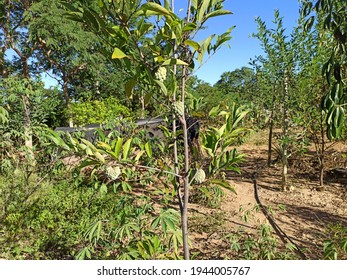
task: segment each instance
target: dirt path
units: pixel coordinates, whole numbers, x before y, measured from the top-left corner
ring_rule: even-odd
[[[246,233],[255,233],[256,226],[267,221],[262,212],[253,210],[256,205],[253,182],[253,173],[259,169],[257,180],[259,197],[263,205],[273,210],[270,214],[278,225],[301,249],[309,259],[323,259],[323,242],[327,238],[326,231],[327,226],[334,223],[340,223],[347,226],[347,191],[346,182],[339,180],[327,183],[325,191],[317,191],[318,179],[315,175],[307,176],[313,172],[304,168],[292,168],[289,172],[289,179],[291,190],[287,192],[282,192],[280,187],[281,181],[281,173],[280,164],[267,168],[266,164],[267,154],[266,146],[242,145],[238,151],[246,155],[246,160],[241,166],[242,174],[238,175],[234,173],[228,174],[228,178],[236,188],[237,195],[227,192],[219,209],[210,210],[194,209],[192,218],[194,227],[201,228],[201,232],[197,231],[193,233],[194,244],[198,244],[198,251],[209,258],[224,258],[237,257],[230,249],[230,244],[223,238],[229,234],[236,232],[241,226]],[[246,213],[250,218],[245,220]],[[312,158],[305,159],[308,163]],[[298,163],[292,162],[293,167]]]

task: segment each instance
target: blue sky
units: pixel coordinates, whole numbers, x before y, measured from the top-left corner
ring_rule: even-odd
[[[251,38],[251,34],[257,32],[257,25],[254,20],[258,15],[270,28],[274,17],[274,10],[278,9],[283,19],[283,23],[289,33],[296,25],[299,14],[299,5],[298,0],[226,0],[224,3],[224,8],[233,12],[234,15],[217,17],[212,19],[207,23],[208,29],[204,30],[206,37],[211,34],[220,34],[226,31],[227,28],[236,24],[236,28],[232,32],[233,39],[229,42],[230,48],[224,46],[200,69],[196,73],[197,77],[213,85],[218,81],[222,73],[244,66],[248,66],[249,61],[257,55],[263,54],[259,41],[255,38]],[[177,9],[180,5],[185,5],[186,0],[176,0],[176,5]]]
[[[232,33],[233,38],[229,43],[230,48],[226,45],[224,46],[201,67],[195,74],[198,78],[207,82],[212,85],[218,81],[223,72],[234,70],[243,66],[248,66],[250,59],[252,59],[257,55],[263,54],[259,41],[255,38],[251,38],[251,34],[257,32],[257,26],[254,19],[258,16],[270,27],[274,16],[274,9],[280,10],[280,15],[284,17],[283,22],[289,33],[296,24],[299,14],[299,5],[298,0],[225,0],[224,4],[224,8],[232,12],[232,15],[224,16],[213,18],[207,22],[207,29],[202,32],[199,36],[199,40],[207,37],[212,34],[222,34],[231,26],[236,26]],[[175,10],[180,16],[184,17],[186,13],[187,0],[175,0]],[[56,84],[56,80],[50,79],[48,75],[43,75],[46,86]]]

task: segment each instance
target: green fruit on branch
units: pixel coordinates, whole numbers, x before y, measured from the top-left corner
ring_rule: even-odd
[[[195,178],[194,178],[196,183],[199,184],[203,183],[205,181],[206,177],[206,175],[203,169],[199,169],[196,171]]]
[[[167,69],[164,67],[159,67],[155,73],[155,78],[160,81],[162,82],[166,80],[167,73]]]
[[[184,113],[184,107],[183,102],[179,101],[177,101],[173,103],[173,107],[175,114],[179,117],[183,117]]]

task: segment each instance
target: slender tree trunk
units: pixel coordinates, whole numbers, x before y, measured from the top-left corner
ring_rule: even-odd
[[[28,96],[24,94],[22,94],[23,112],[23,126],[24,134],[25,146],[32,150],[33,146],[32,137],[32,126],[30,116],[30,102]]]
[[[272,145],[273,131],[274,119],[273,121],[274,115],[274,110],[276,95],[276,84],[274,84],[273,90],[272,103],[271,110],[269,127],[268,144],[268,157],[267,164],[269,168],[271,166],[272,154]]]
[[[68,119],[69,127],[73,127],[73,115],[72,110],[70,105],[70,101],[68,89],[68,77],[65,75],[63,75],[63,93],[66,105],[66,106],[68,113]]]
[[[140,100],[141,105],[141,109],[140,118],[145,118],[145,96],[143,91],[141,91]]]
[[[32,125],[30,115],[30,102],[29,98],[26,93],[21,93],[21,95],[23,106],[23,124],[24,136],[25,146],[29,149],[31,156],[30,154],[31,159],[29,160],[33,160],[33,155],[32,151],[33,147],[32,134]],[[27,84],[26,87],[28,87],[30,82],[30,76],[28,64],[28,60],[26,57],[22,56],[21,58],[23,70],[23,76]]]
[[[186,65],[182,65],[182,93],[181,100],[183,108],[183,115],[180,120],[182,125],[183,132],[184,152],[184,195],[183,208],[181,209],[182,229],[183,240],[184,256],[185,261],[190,259],[190,252],[188,239],[189,235],[188,228],[188,213],[189,191],[190,186],[189,181],[189,171],[190,167],[189,162],[189,152],[188,135],[186,117],[184,107],[185,109],[186,86],[186,82],[188,73]],[[190,22],[191,8],[191,0],[188,0],[186,23]],[[188,48],[183,51],[188,53]]]
[[[283,168],[282,171],[282,188],[285,192],[287,189],[287,185],[288,165],[288,150],[287,139],[286,139],[288,135],[288,123],[289,123],[287,106],[288,100],[288,82],[289,84],[287,73],[285,70],[284,77],[284,81],[283,102],[283,135],[282,152],[283,152],[282,157]]]
[[[5,47],[4,45],[1,49],[0,54],[0,74],[2,79],[4,79],[8,77],[8,73],[5,65],[5,53],[7,49],[6,45]]]
[[[188,238],[188,212],[189,190],[190,187],[189,182],[189,167],[190,169],[189,162],[189,148],[188,139],[187,124],[186,122],[185,111],[182,117],[181,122],[183,131],[184,151],[184,198],[182,216],[182,231],[183,235],[184,255],[185,260],[189,260],[190,258]],[[185,91],[186,83],[187,67],[183,65],[182,70],[182,97],[183,109],[185,102]]]
[[[320,128],[321,140],[321,149],[319,157],[320,167],[320,190],[324,190],[324,181],[325,157],[325,134],[324,125],[323,112],[321,112],[321,119],[320,123],[321,129]]]

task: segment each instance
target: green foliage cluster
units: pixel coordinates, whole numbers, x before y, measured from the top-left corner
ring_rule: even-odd
[[[255,221],[257,225],[255,232],[246,231],[246,229],[242,226],[234,233],[227,234],[224,238],[229,242],[230,248],[236,255],[238,259],[259,260],[272,260],[281,259],[279,260],[298,259],[294,251],[295,247],[293,244],[287,243],[284,248],[279,242],[278,236],[275,234],[271,225],[266,222],[261,223],[255,216],[255,213],[260,211],[259,205],[256,205],[249,209],[246,209],[242,206],[240,207],[239,212],[243,221],[247,223],[251,220]],[[269,213],[275,210],[268,209]],[[278,209],[281,209],[280,204]]]
[[[231,38],[232,27],[220,35],[212,34],[200,42],[195,37],[210,18],[230,14],[219,0],[187,1],[189,13],[184,19],[177,15],[168,1],[91,1],[65,1],[51,0],[6,2],[1,0],[0,20],[7,23],[0,26],[0,239],[4,249],[1,257],[35,259],[69,258],[86,259],[178,259],[182,242],[187,251],[187,221],[189,189],[193,191],[189,200],[215,208],[219,207],[226,189],[235,191],[226,178],[227,172],[240,172],[238,165],[243,159],[236,148],[245,138],[250,129],[277,128],[283,125],[283,135],[276,138],[275,150],[279,156],[304,153],[309,137],[316,145],[321,171],[324,171],[325,128],[330,139],[341,137],[344,127],[346,53],[346,8],[341,1],[303,1],[303,15],[309,18],[305,27],[315,27],[311,35],[305,31],[303,19],[299,20],[298,26],[287,38],[279,11],[275,11],[274,29],[267,28],[265,22],[257,18],[258,32],[255,36],[261,41],[267,55],[254,58],[250,66],[225,72],[214,86],[192,76],[197,63],[202,64]],[[118,122],[122,117],[130,120],[132,116],[159,115],[169,119],[171,114],[184,129],[187,114],[200,117],[203,125],[200,134],[201,152],[195,146],[190,156],[186,133],[162,127],[164,139],[148,138],[146,130],[138,131],[130,121],[127,125]],[[227,237],[233,250],[242,258],[257,259],[293,258],[289,253],[282,254],[268,225],[260,225],[258,238],[241,232]],[[78,126],[94,123],[108,123],[122,128],[108,134],[98,129],[99,142],[91,143],[79,135],[60,135],[46,127],[66,126],[69,120]],[[345,228],[337,226],[330,229],[324,251],[327,259],[344,258],[346,251]],[[46,90],[38,77],[39,71],[47,71],[59,81],[61,88]],[[176,197],[179,201],[180,214],[171,208]],[[16,54],[11,60],[4,54],[10,47]],[[73,169],[67,159],[68,155],[78,161]],[[161,204],[160,210],[154,206],[153,194]],[[198,170],[204,175],[198,180],[194,177]],[[317,23],[309,14],[317,11]],[[183,234],[178,230],[180,217],[182,222]],[[327,85],[321,77],[321,69],[327,80]],[[133,195],[138,188],[142,196]]]
[[[273,232],[271,226],[268,224],[262,224],[257,227],[257,232],[254,236],[254,234],[247,233],[240,229],[236,234],[230,234],[225,237],[230,244],[230,249],[235,252],[238,259],[255,260],[284,260],[297,259],[296,255],[293,252],[293,248],[289,243],[283,251],[280,245],[277,236]]]
[[[119,136],[114,143],[107,144],[108,137],[100,145],[99,150],[88,141],[71,138],[71,143],[66,144],[56,132],[44,129],[37,135],[40,142],[36,151],[36,165],[25,160],[25,149],[21,155],[10,146],[4,146],[3,152],[13,154],[7,164],[1,161],[0,184],[0,222],[1,226],[0,237],[2,248],[1,257],[8,259],[125,259],[179,259],[179,247],[182,242],[181,232],[178,230],[179,218],[177,211],[170,209],[155,210],[151,198],[144,194],[138,197],[132,194],[132,187],[147,187],[154,175],[143,172],[134,172],[130,165],[127,169],[126,164],[131,164],[132,160],[139,160],[140,156],[135,150],[141,143],[139,138],[133,138],[124,142]],[[48,157],[55,146],[67,150],[76,149],[76,155],[87,156],[75,169],[64,165],[59,158]],[[121,170],[111,165],[106,166],[105,155],[113,156],[124,163]],[[152,159],[152,151],[149,141],[143,145],[143,151],[147,156],[147,160]],[[39,158],[46,159],[51,158],[51,162],[40,161]],[[93,167],[90,174],[86,168]]]
[[[325,239],[323,251],[325,259],[333,260],[342,259],[347,259],[347,227],[339,223],[335,223],[337,224],[332,224],[328,225],[325,231],[326,241]]]
[[[63,100],[58,90],[56,89],[44,89],[42,81],[34,81],[25,79],[21,79],[17,77],[9,77],[0,81],[0,103],[8,112],[10,116],[10,120],[7,124],[7,130],[12,130],[23,131],[23,111],[24,111],[22,99],[22,94],[28,97],[30,105],[30,117],[32,125],[35,126],[45,124],[52,126],[59,125],[64,123],[64,111]]]
[[[132,115],[130,109],[120,103],[117,98],[113,97],[109,97],[103,99],[72,103],[71,108],[75,125],[80,126],[95,123],[106,123],[116,119],[123,118],[128,118]]]

